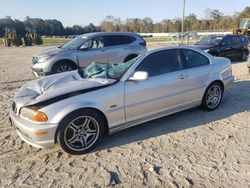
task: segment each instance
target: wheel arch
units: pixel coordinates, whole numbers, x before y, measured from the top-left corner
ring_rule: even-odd
[[[103,112],[99,109],[92,107],[81,107],[83,108],[76,109],[72,111],[67,114],[61,119],[57,128],[56,129],[54,137],[54,142],[57,143],[57,136],[59,129],[60,123],[66,118],[77,111],[90,110],[94,111],[99,114],[102,119],[104,123],[104,131],[105,135],[108,135],[109,133],[108,121],[107,118]]]
[[[224,92],[224,85],[223,81],[222,81],[218,79],[213,81],[207,86],[206,90],[211,84],[216,83],[220,84],[222,88],[222,92]]]
[[[61,63],[66,62],[72,64],[76,69],[78,67],[77,63],[71,59],[63,58],[65,59],[61,59],[57,60],[51,65],[50,70],[52,72],[54,67]]]

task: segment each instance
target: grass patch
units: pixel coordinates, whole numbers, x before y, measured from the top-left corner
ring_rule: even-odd
[[[63,38],[43,38],[43,45],[48,45],[59,44],[63,44],[73,39]]]
[[[148,37],[144,38],[146,42],[160,42],[169,41],[172,39],[170,37],[166,36],[162,36],[160,37]]]
[[[3,42],[3,38],[0,38],[0,47],[4,45]]]
[[[63,38],[43,38],[43,45],[50,45],[63,44],[73,39]],[[3,40],[3,38],[0,38],[0,47],[4,45]]]

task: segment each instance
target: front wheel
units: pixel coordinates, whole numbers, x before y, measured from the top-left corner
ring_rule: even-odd
[[[248,56],[247,52],[243,52],[243,53],[240,59],[242,61],[246,61],[248,57]]]
[[[53,67],[52,72],[54,74],[65,72],[71,71],[76,69],[76,68],[73,64],[66,62],[62,62],[57,64]]]
[[[215,82],[211,84],[210,84],[206,90],[203,97],[201,105],[201,108],[205,109],[203,110],[211,111],[216,109],[219,105],[221,101],[223,94],[223,89],[220,83]]]
[[[77,155],[83,154],[95,147],[96,144],[102,139],[104,132],[103,123],[102,119],[99,115],[99,114],[92,110],[80,110],[73,113],[72,113],[65,118],[64,119],[59,125],[59,129],[57,135],[57,141],[61,148],[67,153]]]

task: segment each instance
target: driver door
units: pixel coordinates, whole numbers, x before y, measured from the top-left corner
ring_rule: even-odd
[[[107,52],[106,48],[104,44],[105,38],[103,37],[96,37],[91,39],[90,39],[83,44],[77,51],[77,56],[80,68],[81,67],[86,67],[92,63],[93,62],[106,62],[108,61]]]
[[[126,121],[129,122],[138,120],[142,118],[153,116],[157,114],[174,111],[179,108],[184,104],[186,95],[185,91],[189,90],[188,89],[186,72],[183,68],[182,63],[180,59],[180,55],[179,50],[173,49],[169,50],[164,50],[152,53],[145,58],[137,67],[134,71],[144,71],[148,72],[149,78],[148,80],[140,81],[132,81],[128,80],[125,84],[125,109]]]

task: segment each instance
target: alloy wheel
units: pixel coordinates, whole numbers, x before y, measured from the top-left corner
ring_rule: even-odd
[[[219,104],[221,99],[222,93],[222,92],[221,88],[217,85],[214,85],[210,87],[207,93],[206,99],[206,103],[208,107],[212,109],[216,108]]]
[[[64,132],[64,141],[67,146],[68,147],[72,150],[77,151],[83,151],[89,148],[95,143],[98,138],[100,132],[98,122],[93,118],[89,116],[81,116],[71,121],[66,128]]]
[[[56,72],[58,73],[70,71],[72,70],[72,67],[68,65],[64,65],[66,64],[59,66]]]

